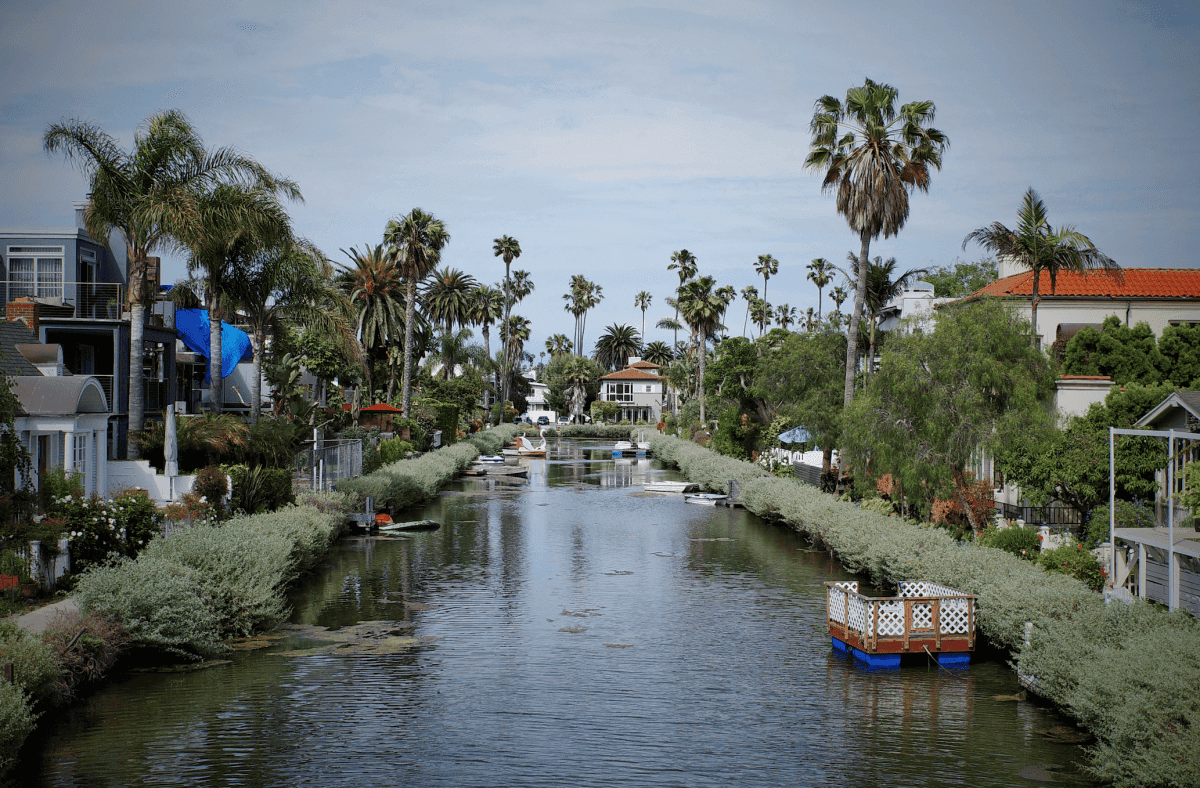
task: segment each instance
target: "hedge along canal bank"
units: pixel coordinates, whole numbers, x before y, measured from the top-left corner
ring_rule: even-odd
[[[73,600],[83,612],[119,622],[132,647],[169,654],[184,660],[228,655],[228,639],[257,635],[274,627],[287,616],[286,589],[321,559],[344,529],[345,515],[362,504],[352,493],[304,495],[310,505],[234,519],[216,526],[197,526],[176,532],[170,539],[154,539],[137,559],[82,575]],[[0,684],[0,773],[4,772],[41,714],[68,701],[77,689],[100,678],[96,672],[109,666],[87,668],[86,678],[75,674],[82,666],[55,653],[65,639],[55,632],[45,634],[16,628],[0,637],[0,658],[15,665],[15,684]],[[481,452],[494,452],[516,432],[511,425],[470,436],[467,441],[415,459],[392,464],[377,472],[388,484],[387,494],[395,501],[417,502],[429,498]],[[107,654],[111,645],[78,644],[78,634],[68,649],[102,648]],[[72,619],[71,630],[81,629],[85,621]],[[55,623],[32,614],[39,624]]]
[[[927,579],[978,596],[979,630],[995,645],[1012,651],[1020,673],[1037,678],[1039,692],[1063,709],[1096,737],[1089,750],[1089,768],[1099,777],[1121,786],[1200,786],[1200,634],[1200,623],[1184,613],[1169,614],[1148,603],[1109,604],[1074,578],[1047,572],[1002,550],[957,543],[945,530],[913,525],[857,508],[791,479],[763,478],[761,467],[729,458],[677,438],[656,435],[651,441],[653,454],[711,490],[727,492],[729,480],[739,480],[743,505],[765,519],[784,522],[810,539],[833,550],[846,568],[883,585],[906,579]],[[1024,644],[1025,622],[1033,623],[1030,644]]]
[[[484,477],[455,481],[425,506],[402,516],[439,520],[443,529],[402,538],[362,537],[341,540],[289,597],[293,616],[270,648],[230,655],[230,665],[188,675],[126,675],[36,737],[22,765],[41,775],[32,786],[80,786],[92,784],[425,785],[845,786],[940,784],[1012,786],[1027,776],[1056,775],[1065,785],[1082,785],[1075,774],[1051,768],[1081,758],[1079,748],[1055,741],[1059,716],[1033,704],[1013,702],[1016,680],[1002,665],[984,664],[957,679],[934,667],[894,673],[868,672],[831,652],[825,633],[823,580],[850,577],[826,552],[808,549],[801,537],[740,510],[693,506],[642,491],[645,482],[678,477],[652,461],[611,460],[611,445],[559,441],[548,459],[527,461],[529,481],[518,483]]]

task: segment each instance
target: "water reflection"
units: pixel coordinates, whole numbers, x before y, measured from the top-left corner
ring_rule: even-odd
[[[1058,719],[1035,705],[993,699],[1018,688],[1004,665],[977,664],[955,677],[933,667],[882,673],[865,672],[830,649],[825,624],[823,581],[846,576],[831,559],[786,531],[737,510],[689,506],[678,496],[646,495],[639,487],[650,479],[677,478],[650,460],[588,458],[599,447],[557,440],[547,460],[525,460],[530,478],[515,483],[486,478],[464,480],[412,516],[443,522],[439,531],[403,537],[346,539],[293,597],[295,623],[336,628],[373,620],[421,639],[421,645],[382,656],[280,656],[305,644],[294,637],[269,650],[235,655],[231,665],[192,675],[129,675],[50,727],[28,748],[22,766],[31,785],[229,784],[612,785],[1015,785],[1028,764],[1069,764],[1080,752],[1038,735]]]

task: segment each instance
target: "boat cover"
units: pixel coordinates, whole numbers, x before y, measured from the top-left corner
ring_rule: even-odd
[[[801,443],[810,442],[812,439],[810,434],[803,426],[799,426],[783,433],[779,435],[778,440],[782,443]]]
[[[208,311],[204,309],[177,309],[176,314],[176,328],[185,345],[193,352],[197,353],[206,359],[210,358],[210,332]],[[222,363],[221,378],[229,377],[239,362],[253,360],[253,352],[248,334],[226,322],[222,321]],[[206,370],[205,383],[209,383],[209,375]]]

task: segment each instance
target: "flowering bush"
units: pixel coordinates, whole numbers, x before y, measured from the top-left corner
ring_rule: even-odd
[[[195,491],[183,494],[181,501],[169,503],[165,508],[166,519],[178,524],[196,525],[201,524],[207,525],[216,524],[216,508],[208,501],[207,497]]]
[[[46,519],[60,521],[70,545],[73,572],[77,573],[91,566],[103,563],[112,555],[134,557],[158,534],[161,514],[145,491],[124,491],[113,498],[105,500],[95,496],[88,498],[81,495],[69,494],[51,501]]]
[[[886,473],[876,481],[876,485],[877,491],[880,496],[893,496],[898,490],[898,485],[891,473]]]

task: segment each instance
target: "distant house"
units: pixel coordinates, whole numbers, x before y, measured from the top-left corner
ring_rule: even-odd
[[[934,286],[924,281],[916,281],[909,287],[905,287],[900,294],[887,302],[880,311],[878,329],[882,331],[891,331],[899,328],[904,320],[909,319],[921,330],[932,331],[936,307],[956,299],[934,297]]]
[[[625,369],[605,375],[600,378],[599,400],[609,402],[615,402],[618,406],[618,419],[654,423],[660,421],[663,408],[663,379],[660,374],[661,367],[637,357],[631,357],[629,365]]]
[[[1085,324],[1099,328],[1107,317],[1116,316],[1128,327],[1145,321],[1158,337],[1167,325],[1200,324],[1200,269],[1182,268],[1123,268],[1123,280],[1098,272],[1083,273],[1059,272],[1055,289],[1051,292],[1049,275],[1042,274],[1039,281],[1038,331],[1044,342],[1064,341]],[[1028,319],[1031,313],[1033,274],[1028,271],[1018,271],[1013,264],[1001,261],[998,266],[1001,277],[964,299],[968,301],[988,296],[1004,299],[1015,304]]]

